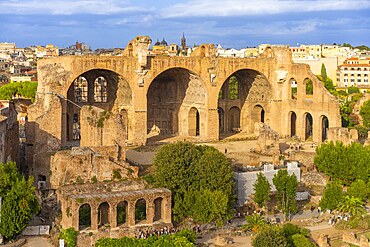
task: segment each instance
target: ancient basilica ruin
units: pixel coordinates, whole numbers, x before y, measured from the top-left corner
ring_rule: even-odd
[[[170,192],[164,189],[147,189],[142,185],[130,184],[125,191],[112,189],[110,193],[92,192],[88,188],[71,190],[70,185],[89,182],[95,177],[99,181],[109,180],[117,170],[130,180],[138,176],[137,170],[125,162],[125,145],[145,145],[152,136],[169,136],[190,137],[197,141],[217,141],[225,134],[238,132],[254,134],[257,125],[263,123],[282,136],[296,136],[302,140],[310,140],[319,143],[328,138],[328,129],[341,126],[338,103],[311,71],[308,65],[293,63],[287,46],[269,46],[258,58],[217,58],[214,45],[205,44],[200,46],[188,56],[173,56],[166,54],[150,54],[151,39],[146,36],[138,36],[129,43],[121,56],[66,56],[38,61],[39,86],[36,101],[29,109],[27,161],[31,165],[30,172],[40,181],[44,181],[46,188],[59,189],[59,197],[62,204],[62,223],[64,227],[73,226],[77,228],[78,215],[67,216],[67,207],[74,211],[86,203],[92,208],[92,228],[97,229],[97,210],[101,206],[105,211],[99,215],[117,227],[115,218],[117,205],[123,201],[132,212],[137,201],[144,198],[147,202],[148,223],[153,223],[155,218],[167,223],[171,222]],[[129,213],[126,220],[130,226],[135,225],[135,221]],[[74,147],[60,152],[62,147]]]

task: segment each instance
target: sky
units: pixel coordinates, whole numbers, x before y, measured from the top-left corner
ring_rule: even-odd
[[[303,44],[334,44],[349,43],[355,46],[364,44],[370,46],[370,0],[171,0],[29,0],[0,0],[0,42],[15,42],[18,47],[53,44],[61,48],[71,45],[78,41],[88,44],[92,49],[125,47],[129,41],[139,35],[149,35],[154,43],[165,38],[168,43],[180,44],[180,40],[184,32],[189,46],[207,43],[220,44],[226,48],[234,48],[253,47],[263,43],[274,44],[288,44],[292,46]]]

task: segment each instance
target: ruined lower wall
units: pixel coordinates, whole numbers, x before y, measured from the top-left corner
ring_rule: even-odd
[[[50,160],[50,188],[55,189],[63,185],[76,183],[78,184],[95,182],[100,181],[109,181],[114,179],[133,178],[138,178],[139,167],[131,166],[123,160],[118,159],[117,147],[113,146],[102,146],[100,147],[89,147],[73,148],[70,150],[59,151],[52,156]]]

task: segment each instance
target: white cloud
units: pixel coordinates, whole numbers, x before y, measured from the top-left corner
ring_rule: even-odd
[[[161,15],[165,18],[197,16],[249,16],[275,14],[286,13],[292,12],[293,13],[321,11],[347,10],[370,9],[370,1],[366,0],[322,0],[318,1],[314,0],[251,0],[248,1],[244,0],[190,0],[188,2],[171,6],[162,10]]]
[[[105,1],[97,0],[57,0],[53,1],[47,0],[33,0],[29,1],[19,0],[9,0],[11,1],[0,2],[0,13],[5,14],[25,14],[23,15],[31,14],[62,15],[85,14],[92,14],[103,15],[123,13],[136,12],[143,12],[152,11],[154,8],[149,8],[142,6],[137,6],[130,4],[130,2],[126,0],[103,0]]]

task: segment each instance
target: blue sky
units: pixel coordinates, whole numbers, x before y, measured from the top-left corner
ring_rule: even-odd
[[[366,44],[370,47],[370,0],[285,0],[172,0],[50,0],[0,0],[0,42],[14,42],[20,47],[31,45],[44,45],[51,43],[61,47],[66,47],[77,41],[87,43],[94,49],[98,48],[125,47],[127,43],[137,35],[147,35],[151,37],[153,42],[164,37],[169,43],[179,43],[183,32],[187,39],[188,45],[207,43],[220,44],[225,47],[239,48],[256,46],[261,43],[282,44],[315,44],[350,43],[354,45]]]

